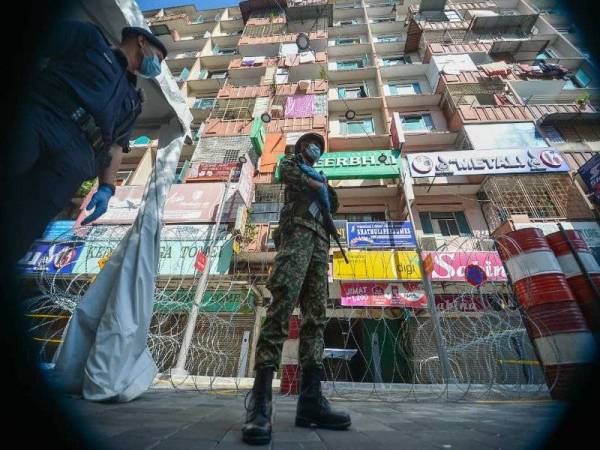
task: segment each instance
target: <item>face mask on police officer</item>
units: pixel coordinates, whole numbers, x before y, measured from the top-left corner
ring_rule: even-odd
[[[306,151],[307,154],[311,160],[315,163],[317,163],[320,158],[321,154],[320,147],[315,144],[312,143],[307,146]]]
[[[159,75],[161,71],[161,67],[159,59],[157,55],[152,52],[148,55],[144,49],[148,46],[142,47],[143,58],[137,73],[146,78],[154,78]]]

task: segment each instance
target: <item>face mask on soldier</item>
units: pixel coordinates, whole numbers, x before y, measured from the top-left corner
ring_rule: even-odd
[[[321,154],[321,151],[319,147],[315,144],[312,143],[307,146],[306,151],[306,152],[311,159],[314,163],[317,163],[320,158]]]

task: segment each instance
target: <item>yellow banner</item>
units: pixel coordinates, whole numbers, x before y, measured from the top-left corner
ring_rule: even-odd
[[[414,251],[395,251],[395,258],[398,280],[414,281],[421,280],[422,276],[417,253]]]
[[[333,278],[340,280],[377,280],[412,281],[421,280],[421,274],[419,268],[418,257],[415,251],[350,251],[346,253],[350,264],[345,263],[341,252],[335,251],[333,255]]]

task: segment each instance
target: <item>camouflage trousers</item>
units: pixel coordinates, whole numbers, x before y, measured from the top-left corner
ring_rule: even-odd
[[[328,297],[328,264],[329,242],[321,238],[314,231],[297,224],[281,233],[281,241],[267,286],[272,295],[272,301],[268,307],[266,318],[261,328],[260,336],[257,344],[255,368],[270,366],[277,369],[280,363],[283,344],[288,336],[288,322],[294,308],[299,300],[301,318],[299,340],[299,360],[302,368],[312,367],[322,369],[323,338],[326,319],[326,305]]]

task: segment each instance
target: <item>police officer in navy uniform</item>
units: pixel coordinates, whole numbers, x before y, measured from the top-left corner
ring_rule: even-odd
[[[35,239],[39,238],[50,220],[65,207],[84,181],[98,176],[99,186],[87,208],[89,214],[82,224],[89,223],[101,216],[107,209],[109,200],[115,192],[114,180],[122,159],[122,154],[129,151],[130,132],[142,109],[143,93],[136,87],[138,74],[147,78],[155,78],[161,72],[161,63],[168,53],[165,47],[149,30],[129,26],[122,30],[121,43],[114,49],[98,27],[90,23],[71,20],[58,22],[43,51],[43,56],[48,58],[45,66],[35,78],[27,99],[23,103],[20,114],[20,127],[16,131],[9,157],[8,174],[14,190],[6,203],[13,233],[14,257],[23,256]]]

